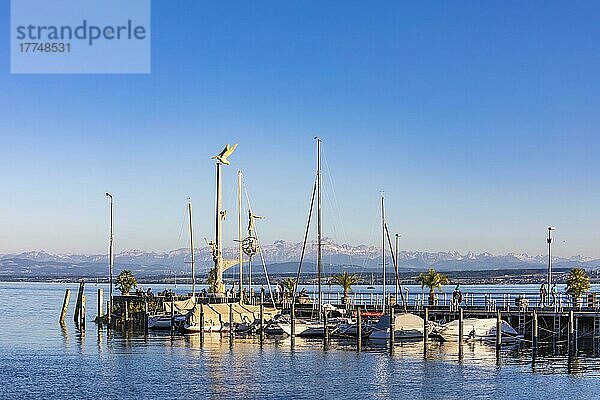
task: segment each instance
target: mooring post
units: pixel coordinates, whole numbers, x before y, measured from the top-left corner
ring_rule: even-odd
[[[128,301],[125,301],[124,304],[124,330],[127,331],[129,327],[128,324],[129,318]]]
[[[200,335],[200,345],[203,346],[204,340],[204,320],[205,316],[204,315],[203,304],[201,304],[200,307],[200,327],[199,331]]]
[[[578,348],[578,331],[579,331],[578,327],[579,317],[575,317],[574,336],[573,342],[574,344],[574,353],[577,354]]]
[[[356,344],[357,350],[359,353],[362,349],[362,326],[361,307],[357,306],[356,310],[357,314],[356,319]]]
[[[148,306],[148,302],[149,301],[145,300],[144,315],[144,333],[147,337],[148,333],[148,323],[149,315]]]
[[[323,330],[324,328],[323,335],[323,344],[326,349],[328,345],[329,334],[328,331],[328,312],[325,310],[323,310]]]
[[[392,354],[394,350],[395,329],[395,322],[394,307],[390,305],[389,310],[390,319],[389,336],[389,348],[390,354]]]
[[[84,295],[82,295],[81,301],[80,318],[80,322],[79,322],[82,329],[85,329],[86,308],[86,296]]]
[[[295,299],[296,298],[292,297],[291,307],[290,314],[290,329],[291,327],[290,333],[291,347],[293,348],[295,344]]]
[[[110,312],[111,306],[111,300],[107,301],[107,318],[106,322],[107,326],[107,329],[111,329],[111,326],[113,322],[111,315],[111,310]]]
[[[81,306],[82,298],[84,291],[84,281],[82,280],[79,285],[79,286],[76,303],[74,315],[74,323],[79,326],[81,319]]]
[[[427,307],[425,307],[424,312],[424,327],[423,325],[424,331],[424,346],[426,346],[428,341],[428,337],[429,331],[428,333],[429,319],[429,308]]]
[[[97,320],[96,320],[99,327],[102,325],[103,313],[103,289],[98,287],[97,292]]]
[[[61,312],[59,319],[59,324],[64,324],[64,322],[66,315],[71,294],[71,290],[70,289],[66,289],[62,307]]]
[[[534,353],[534,355],[537,350],[538,346],[538,318],[537,311],[535,310],[533,311],[532,330],[532,349]]]
[[[170,330],[171,334],[174,334],[175,326],[175,322],[174,303],[174,295],[175,294],[171,293],[171,297],[170,320]]]
[[[496,350],[500,352],[502,345],[502,328],[501,311],[499,310],[497,311],[496,332]]]
[[[261,288],[260,301],[260,306],[259,311],[260,309],[260,314],[259,319],[260,317],[259,326],[260,331],[259,336],[260,344],[262,345],[264,341],[264,292],[265,292],[264,288]]]
[[[234,331],[233,312],[233,303],[229,303],[229,333],[230,345],[233,345],[234,337]]]
[[[569,356],[575,355],[574,354],[574,342],[573,344],[574,336],[574,315],[573,310],[570,310],[569,313],[568,332],[569,330],[568,337],[568,350]]]
[[[463,354],[463,350],[464,330],[464,326],[463,309],[459,307],[459,323],[458,344],[459,360],[462,360]]]

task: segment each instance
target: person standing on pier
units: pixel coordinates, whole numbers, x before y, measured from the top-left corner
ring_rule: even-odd
[[[551,289],[552,301],[552,306],[555,306],[557,303],[557,288],[556,283],[554,283]]]
[[[545,282],[544,284],[543,282],[540,288],[539,297],[538,307],[545,307],[546,303],[546,299],[547,293]]]

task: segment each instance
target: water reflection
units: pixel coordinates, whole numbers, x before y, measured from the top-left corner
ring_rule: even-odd
[[[331,340],[328,351],[323,351],[323,340],[296,338],[292,349],[290,338],[266,338],[262,349],[257,337],[236,337],[232,347],[228,335],[205,334],[203,344],[199,334],[123,333],[99,329],[91,322],[86,331],[97,336],[87,341],[83,330],[77,331],[70,317],[62,327],[57,322],[65,285],[36,285],[34,290],[23,292],[22,286],[8,297],[1,299],[0,313],[4,318],[0,339],[0,362],[4,366],[0,375],[0,398],[59,398],[67,391],[78,397],[84,397],[135,398],[141,393],[150,393],[153,398],[219,397],[326,397],[339,398],[341,393],[350,393],[352,397],[386,397],[431,398],[490,398],[495,397],[522,398],[527,387],[529,400],[546,399],[549,393],[560,393],[563,398],[581,398],[600,389],[600,376],[600,361],[597,357],[598,344],[590,340],[580,340],[576,356],[568,359],[565,345],[553,347],[551,342],[540,347],[534,357],[529,343],[503,348],[498,358],[494,346],[483,343],[464,343],[460,362],[458,343],[430,341],[425,348],[422,342],[397,343],[393,356],[388,355],[387,343],[365,342],[362,353],[356,352],[354,340]],[[45,298],[44,305],[37,307],[38,297]],[[60,365],[65,368],[47,368],[48,365]],[[40,328],[32,331],[32,325]]]

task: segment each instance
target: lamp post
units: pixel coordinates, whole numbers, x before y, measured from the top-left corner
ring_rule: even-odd
[[[547,240],[548,246],[548,275],[547,279],[548,285],[548,292],[550,292],[552,284],[552,268],[551,247],[552,239],[551,235],[551,231],[557,229],[553,226],[548,226],[548,236]]]
[[[106,192],[106,196],[110,198],[110,223],[109,246],[109,296],[108,319],[108,327],[111,323],[112,314],[113,298],[113,267],[114,263],[113,242],[114,237],[113,228],[113,205],[114,203],[112,194]]]

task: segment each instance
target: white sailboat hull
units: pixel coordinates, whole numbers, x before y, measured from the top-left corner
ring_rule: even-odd
[[[148,317],[148,329],[162,330],[171,329],[172,325],[171,317],[168,315],[154,315]],[[185,316],[181,315],[177,315],[175,318],[175,326],[180,326],[185,320]]]
[[[479,318],[468,318],[463,320],[463,339],[474,341],[478,340],[489,341],[496,341],[496,328],[497,320],[493,318],[477,319]],[[446,341],[458,341],[459,337],[459,321],[455,320],[441,326],[434,332]],[[518,334],[512,326],[505,321],[501,321],[502,337],[502,343],[509,343],[513,342],[519,338]]]

